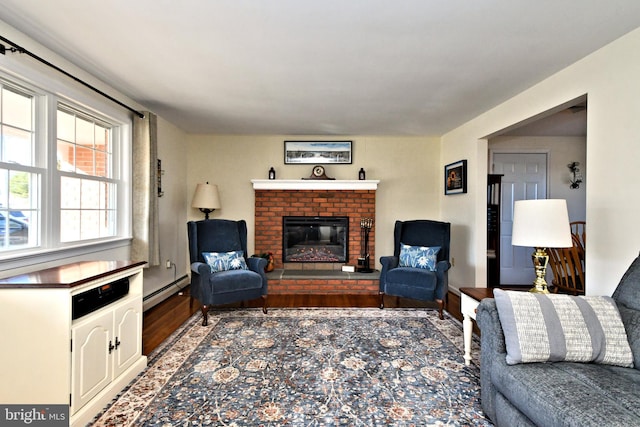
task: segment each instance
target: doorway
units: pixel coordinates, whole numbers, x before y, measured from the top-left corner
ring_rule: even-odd
[[[495,272],[500,275],[500,279],[491,281],[488,273],[487,286],[519,284],[530,285],[535,277],[530,257],[532,248],[513,248],[511,244],[511,221],[513,202],[520,199],[543,198],[566,199],[570,221],[586,221],[586,181],[582,182],[579,187],[572,187],[569,165],[578,161],[583,178],[588,167],[586,162],[587,146],[587,96],[585,95],[487,136],[489,152],[488,159],[488,170],[491,175],[505,172],[496,169],[508,164],[518,164],[517,159],[497,157],[499,162],[504,162],[503,166],[494,166],[494,155],[501,154],[508,156],[527,154],[534,154],[546,156],[546,168],[544,186],[539,179],[537,185],[529,185],[525,192],[524,187],[509,189],[508,186],[517,182],[506,179],[499,210],[501,219],[500,242],[497,259],[491,263],[496,266]],[[541,161],[533,161],[539,165]],[[515,273],[519,268],[521,273]]]

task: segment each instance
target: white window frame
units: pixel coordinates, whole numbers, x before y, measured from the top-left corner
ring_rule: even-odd
[[[59,74],[52,74],[36,67],[30,67],[18,62],[12,63],[11,69],[0,62],[0,79],[34,94],[35,127],[36,131],[35,162],[36,166],[46,168],[43,174],[40,189],[41,194],[40,207],[40,247],[12,250],[0,253],[0,274],[5,270],[29,270],[29,266],[41,263],[59,264],[58,260],[79,257],[94,259],[96,253],[113,250],[130,245],[132,224],[131,201],[131,187],[132,165],[131,157],[132,135],[132,115],[117,106],[105,98],[61,78]],[[60,183],[59,172],[56,167],[57,158],[56,149],[56,119],[58,104],[66,105],[112,125],[113,155],[112,171],[118,182],[116,219],[117,223],[116,236],[90,240],[65,243],[60,243],[60,214],[59,205]]]
[[[32,165],[27,165],[1,162],[0,164],[3,169],[31,174],[35,174],[39,176],[37,187],[29,189],[32,191],[36,190],[39,194],[37,194],[39,210],[37,217],[30,220],[37,222],[35,229],[40,235],[38,240],[42,243],[40,219],[42,214],[43,185],[46,172],[46,164],[41,155],[42,151],[41,137],[38,131],[40,123],[38,122],[41,112],[39,108],[42,102],[42,95],[39,91],[13,80],[2,78],[0,75],[0,83],[6,88],[32,97],[32,114],[34,123],[32,123],[35,138],[32,156]],[[0,252],[0,260],[3,255],[9,255],[33,249],[34,248],[20,249],[14,249],[4,250]]]

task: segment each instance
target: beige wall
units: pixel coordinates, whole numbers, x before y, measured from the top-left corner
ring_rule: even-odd
[[[158,199],[159,215],[159,237],[161,266],[157,267],[151,267],[144,270],[144,295],[146,296],[164,287],[188,273],[189,267],[187,262],[188,258],[184,254],[187,247],[186,222],[186,212],[184,208],[188,202],[186,179],[187,174],[186,165],[187,161],[186,142],[186,134],[180,129],[158,116],[158,157],[162,162],[162,168],[164,173],[161,177],[162,182],[163,196]],[[168,259],[176,268],[167,269],[165,263]],[[173,292],[178,288],[172,288]],[[184,283],[179,284],[183,287]]]
[[[455,198],[442,197],[442,217],[458,222],[453,232],[452,243],[456,248],[453,252],[465,258],[450,273],[450,283],[453,287],[483,285],[486,267],[485,248],[485,182],[481,178],[487,174],[487,143],[485,137],[583,95],[588,94],[588,113],[586,179],[586,216],[588,231],[588,248],[586,254],[586,288],[588,294],[611,294],[623,274],[640,249],[640,228],[634,226],[640,214],[640,202],[637,197],[636,163],[640,156],[640,119],[640,56],[634,54],[640,50],[640,29],[634,31],[498,106],[443,136],[442,141],[442,163],[468,158],[470,175],[478,178],[469,185],[469,194]]]
[[[187,184],[188,199],[187,206],[189,219],[200,219],[204,216],[197,210],[189,207],[196,184],[208,181],[219,186],[222,208],[213,213],[213,218],[246,219],[249,231],[249,252],[253,254],[254,218],[254,193],[250,179],[266,179],[271,165],[275,168],[278,179],[299,179],[311,175],[312,165],[284,165],[284,140],[353,140],[353,165],[324,165],[328,176],[338,179],[357,179],[359,169],[364,167],[368,179],[380,180],[376,201],[376,244],[375,253],[379,256],[391,254],[393,250],[393,225],[396,219],[439,219],[440,169],[439,138],[417,137],[384,137],[358,136],[329,138],[325,137],[258,136],[190,135],[188,139]],[[380,268],[378,259],[375,265]]]

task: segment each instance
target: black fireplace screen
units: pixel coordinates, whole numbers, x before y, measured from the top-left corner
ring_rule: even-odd
[[[283,219],[283,262],[311,262],[315,263],[324,262],[348,262],[348,217],[326,217],[318,216],[314,217],[286,216]]]

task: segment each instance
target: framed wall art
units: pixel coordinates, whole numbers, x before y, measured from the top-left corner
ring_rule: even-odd
[[[467,193],[467,160],[463,160],[446,165],[444,169],[445,187],[445,195],[460,194]]]
[[[285,164],[352,164],[352,141],[284,141],[284,160]]]

